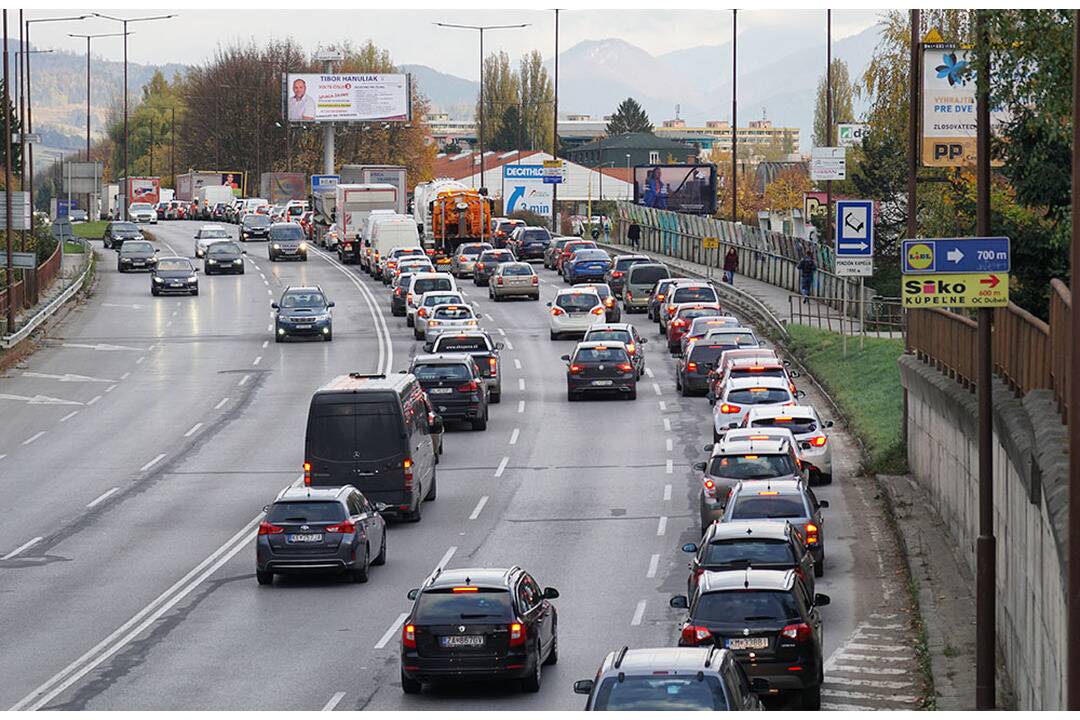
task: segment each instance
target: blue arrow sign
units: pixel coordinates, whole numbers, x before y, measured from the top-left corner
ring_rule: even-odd
[[[836,202],[836,256],[841,257],[872,257],[874,252],[873,211],[873,202],[865,200],[842,200]]]
[[[517,202],[523,198],[525,193],[525,187],[519,185],[514,188],[508,199],[505,212],[508,214],[514,213]]]
[[[1011,268],[1010,242],[1008,237],[983,237],[979,238],[956,238],[903,240],[901,253],[903,274],[911,274],[1009,272]]]

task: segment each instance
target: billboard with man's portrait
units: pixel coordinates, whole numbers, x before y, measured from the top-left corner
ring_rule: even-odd
[[[716,179],[716,166],[711,164],[674,164],[670,165],[640,165],[634,167],[634,203],[648,207],[691,214],[712,214],[716,212],[717,204]]]
[[[293,123],[318,122],[347,122],[351,121],[384,122],[394,121],[407,122],[411,119],[410,82],[407,74],[310,74],[287,74],[284,90],[284,113],[287,120]]]

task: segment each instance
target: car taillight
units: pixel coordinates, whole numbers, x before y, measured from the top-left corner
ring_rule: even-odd
[[[591,314],[598,315],[602,315],[606,312],[603,306],[598,306],[590,310]]]
[[[560,316],[565,314],[565,313],[561,308],[557,307],[552,307],[551,312],[552,316]]]
[[[621,271],[613,271],[612,273],[612,277],[615,278],[619,278],[623,277],[624,273]]]
[[[415,649],[416,647],[415,626],[411,624],[407,624],[403,626],[402,633],[402,645],[404,648]]]
[[[614,298],[610,297],[606,299],[605,299],[604,303],[605,307],[610,308],[614,307]]]
[[[303,464],[303,471],[304,483],[307,487],[311,485],[311,465],[308,461]]]
[[[478,388],[478,383],[474,380],[472,380],[467,383],[460,385],[455,389],[459,392],[475,392]]]
[[[577,374],[581,372],[584,368],[583,366],[576,364],[571,364],[569,367],[569,372],[572,374]]]
[[[463,255],[460,255],[458,259],[459,259],[459,262],[466,262],[467,260],[467,256]]]
[[[620,363],[615,366],[620,372],[627,373],[632,371],[632,365],[629,363]]]
[[[661,293],[656,296],[656,301],[661,302],[665,299],[665,295]]]
[[[667,313],[669,317],[673,316],[676,312],[676,308],[673,306],[669,306],[667,309]]]
[[[826,445],[827,441],[826,436],[816,436],[809,440],[810,444],[815,447],[822,447]]]
[[[355,525],[350,519],[335,525],[325,528],[325,532],[330,533],[339,533],[344,534],[353,533],[357,530]]]
[[[496,284],[500,286],[503,285],[503,277],[499,275],[496,279]]]
[[[672,322],[670,326],[677,328],[685,327],[688,323],[683,319],[677,319]]]
[[[425,253],[429,256],[434,256],[435,252],[434,249],[426,249]]]
[[[687,365],[687,370],[690,372],[696,372],[698,367],[697,363],[693,362],[688,362]]]
[[[727,403],[723,403],[720,407],[720,412],[727,414],[732,414],[741,412],[741,407],[737,405]]]
[[[813,523],[808,523],[805,525],[806,545],[817,545],[819,540],[818,536],[819,528]]]
[[[407,293],[406,298],[406,302],[411,304],[413,298],[413,294],[411,293]]]
[[[496,374],[498,362],[496,358],[492,357],[489,360],[489,370],[492,375]]]
[[[709,491],[715,490],[715,483],[711,478],[706,478],[703,482],[704,488]]]
[[[687,642],[695,645],[711,639],[712,635],[709,629],[706,627],[688,624],[683,626],[681,633],[682,639]]]
[[[480,270],[483,270],[485,267],[484,263],[480,262],[479,261],[476,265],[476,268]]]
[[[352,244],[351,242],[347,242],[344,247],[346,251],[351,251],[352,249]]]
[[[636,353],[636,346],[632,343],[630,343],[625,346],[627,351],[629,355],[635,355]]]
[[[406,489],[411,489],[413,481],[413,472],[412,470],[413,462],[410,457],[403,460],[403,471]]]
[[[539,283],[538,276],[534,275],[531,278],[531,284],[534,285],[538,285]]]
[[[258,530],[258,535],[271,535],[284,533],[284,528],[272,524],[264,520],[260,524]]]
[[[799,623],[786,626],[782,629],[780,635],[785,638],[792,639],[799,643],[807,640],[811,637],[812,633],[810,626],[804,623]]]
[[[519,622],[509,624],[509,646],[514,647],[521,646],[525,644],[527,637],[527,633],[525,625]]]
[[[634,298],[633,297],[632,293],[628,290],[625,291],[625,296],[627,300],[631,300]]]
[[[418,317],[427,317],[427,313],[426,308],[421,308],[417,309],[417,313]]]

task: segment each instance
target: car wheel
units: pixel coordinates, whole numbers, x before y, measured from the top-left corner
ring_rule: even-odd
[[[534,693],[539,692],[542,682],[542,660],[540,656],[539,641],[537,647],[535,661],[534,660],[535,667],[533,672],[529,677],[522,680],[522,687],[527,692]]]
[[[431,485],[428,491],[425,495],[423,499],[426,502],[434,501],[437,497],[437,476],[435,471],[433,468],[431,479]]]
[[[487,429],[488,419],[488,414],[486,408],[485,410],[484,417],[472,420],[472,429],[475,431],[483,431]]]
[[[351,574],[352,581],[356,583],[366,583],[369,578],[369,568],[370,562],[369,547],[365,545],[365,549],[363,563],[361,566],[353,568]]]
[[[403,669],[401,672],[401,682],[403,693],[411,695],[422,693],[422,682],[418,680],[412,679],[406,676]]]
[[[332,331],[327,333],[323,336],[324,342],[328,342],[332,341],[333,335]]]
[[[573,391],[568,388],[567,391],[567,402],[573,402],[577,400],[577,395]]]
[[[422,514],[422,497],[418,498],[416,507],[414,511],[408,514],[407,521],[411,523],[415,523],[420,522]]]
[[[548,656],[544,662],[545,665],[555,665],[558,661],[558,639],[557,624],[553,627],[552,634],[553,632],[552,644]]]
[[[635,386],[630,392],[628,395],[628,399],[633,401],[637,399],[637,390]]]
[[[413,330],[414,340],[419,341],[424,340],[425,336],[423,332],[416,330],[414,324],[414,332]]]
[[[194,288],[196,289],[192,290],[191,294],[193,297],[197,297],[199,295],[199,291],[198,288]]]
[[[501,401],[501,391],[497,393],[493,393],[490,397],[490,404],[499,404]]]
[[[821,704],[821,688],[820,684],[810,688],[804,689],[802,692],[801,703],[804,710],[820,710]]]
[[[151,289],[152,296],[158,296],[159,294],[157,289],[153,287]]]
[[[270,571],[256,570],[256,577],[257,583],[261,586],[267,586],[272,585],[274,574]]]
[[[385,565],[387,558],[387,552],[386,529],[384,524],[382,540],[379,553],[372,562],[372,565],[379,566]]]
[[[817,578],[823,577],[824,573],[824,559],[814,562],[814,576]]]
[[[821,483],[827,485],[832,485],[833,477],[831,473],[827,474],[822,473],[820,476]]]
[[[550,331],[550,338],[553,342],[560,339],[560,335],[554,331]]]
[[[117,272],[121,273],[125,272],[124,271],[122,266],[119,262],[117,265]]]
[[[406,313],[406,323],[408,327],[414,327],[415,325],[414,321],[414,317]],[[416,338],[419,339],[421,338]]]

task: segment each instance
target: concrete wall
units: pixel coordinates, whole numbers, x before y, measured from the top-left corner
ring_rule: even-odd
[[[1059,710],[1065,707],[1066,542],[1067,460],[1064,429],[1049,391],[1033,391],[1020,400],[995,379],[994,398],[994,520],[997,543],[997,625],[999,653],[1016,694],[1018,710]],[[941,373],[909,355],[899,360],[902,381],[908,392],[908,461],[917,484],[926,491],[951,532],[974,577],[978,528],[978,475],[977,408],[975,395]]]

